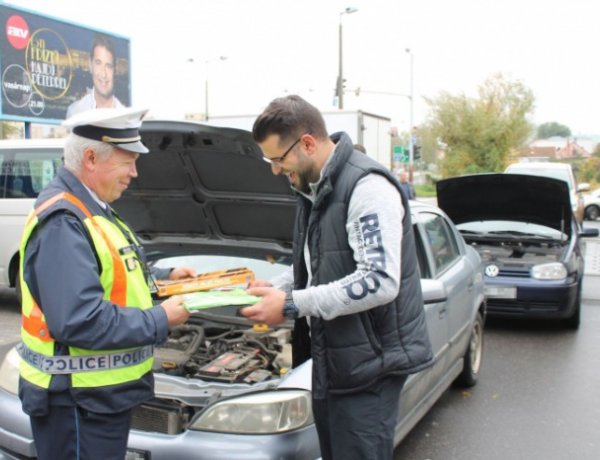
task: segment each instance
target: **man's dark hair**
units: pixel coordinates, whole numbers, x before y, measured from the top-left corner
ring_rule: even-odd
[[[113,42],[109,36],[99,34],[95,34],[91,49],[90,59],[94,59],[94,52],[97,47],[103,47],[107,49],[107,51],[111,53],[113,60],[113,65],[116,64],[116,57],[115,50]]]
[[[308,133],[318,139],[324,139],[328,137],[324,120],[319,110],[297,95],[290,95],[285,97],[274,99],[258,117],[254,123],[252,131],[255,142],[262,142],[270,135],[277,134],[282,142],[302,135]]]

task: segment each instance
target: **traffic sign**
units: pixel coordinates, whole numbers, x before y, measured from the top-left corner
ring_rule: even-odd
[[[394,145],[393,148],[393,161],[399,163],[408,163],[409,161],[409,151],[406,149],[401,145]]]

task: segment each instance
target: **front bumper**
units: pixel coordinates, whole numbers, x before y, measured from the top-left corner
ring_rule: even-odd
[[[17,454],[23,456],[22,458],[35,458],[37,455],[32,437],[29,417],[22,411],[21,402],[17,396],[2,389],[0,389],[0,421],[0,452],[4,452],[5,458],[12,459],[20,457],[10,455]],[[1,455],[0,460],[4,460]]]
[[[194,431],[188,430],[178,435],[168,435],[152,432],[130,431],[128,447],[137,451],[149,453],[150,460],[171,460],[175,457],[179,460],[247,460],[252,458],[265,460],[286,459],[320,459],[318,439],[315,427],[312,425],[300,430],[272,435],[241,435]],[[22,411],[20,401],[17,396],[0,389],[0,454],[0,460],[7,460],[35,458],[36,454],[28,416]]]
[[[178,460],[206,460],[211,459],[234,460],[263,459],[267,460],[284,459],[315,459],[320,458],[320,454],[315,425],[293,432],[274,435],[242,435],[189,431],[176,436],[131,430],[127,447],[142,451],[150,451],[152,460],[173,460],[175,453]]]
[[[581,282],[576,281],[564,282],[544,282],[531,280],[522,284],[511,282],[515,280],[496,280],[492,283],[486,280],[486,287],[514,287],[516,291],[515,298],[487,296],[487,312],[493,316],[507,316],[529,318],[561,319],[571,317],[576,309],[579,302],[579,296],[581,288]]]

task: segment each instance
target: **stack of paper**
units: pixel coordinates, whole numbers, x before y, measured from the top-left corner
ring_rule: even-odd
[[[214,291],[201,291],[183,295],[184,299],[183,306],[190,311],[208,309],[222,306],[251,305],[256,303],[262,298],[247,294],[244,289],[239,288],[237,289]]]

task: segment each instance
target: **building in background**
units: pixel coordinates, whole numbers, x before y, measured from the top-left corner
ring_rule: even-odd
[[[534,141],[529,145],[519,150],[518,155],[521,158],[535,160],[562,160],[573,159],[578,157],[589,158],[594,151],[598,143],[592,138],[569,138],[556,136],[546,139],[539,139]]]

